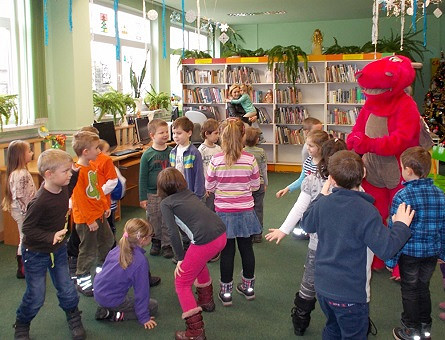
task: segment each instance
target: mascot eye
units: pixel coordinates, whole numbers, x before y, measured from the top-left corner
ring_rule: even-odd
[[[392,77],[393,75],[393,73],[389,72],[385,72],[385,75],[389,77]]]
[[[402,62],[404,61],[400,58],[396,56],[393,56],[389,58],[389,61],[394,62]]]

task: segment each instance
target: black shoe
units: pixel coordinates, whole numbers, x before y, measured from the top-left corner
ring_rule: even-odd
[[[174,257],[174,254],[171,246],[166,246],[162,247],[162,256],[165,258],[169,259]]]
[[[82,312],[78,310],[77,306],[74,310],[70,311],[66,311],[67,320],[72,337],[73,340],[81,340],[86,339],[86,332],[83,326],[81,319],[81,314]]]
[[[412,328],[397,327],[393,329],[393,335],[394,339],[399,340],[408,340],[421,339],[419,331],[413,328]]]
[[[103,307],[98,307],[95,314],[95,319],[98,320],[106,320],[114,322],[124,321],[124,313],[122,312],[115,312]]]
[[[84,295],[88,297],[92,297],[94,295],[93,291],[93,287],[91,275],[90,274],[86,274],[84,275],[79,275],[76,280],[76,287],[79,292]]]
[[[157,256],[161,254],[161,241],[156,239],[152,239],[152,245],[150,251],[150,255],[155,256]]]
[[[17,319],[13,327],[15,330],[14,335],[14,339],[17,340],[28,340],[30,339],[29,335],[30,323],[23,323],[21,322]]]
[[[261,234],[256,234],[252,235],[252,242],[255,243],[261,243],[262,241],[262,234],[260,233]]]
[[[150,272],[149,274],[149,283],[150,287],[154,287],[159,285],[161,281],[161,277],[156,276],[152,276]]]

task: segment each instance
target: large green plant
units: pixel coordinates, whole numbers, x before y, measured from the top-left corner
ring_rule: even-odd
[[[268,66],[269,70],[273,70],[275,63],[279,63],[283,65],[284,71],[289,81],[295,84],[298,76],[299,68],[298,70],[299,57],[302,57],[304,62],[304,67],[307,68],[307,63],[308,61],[306,53],[298,46],[293,45],[285,46],[278,45],[265,52],[268,56]]]
[[[151,84],[151,91],[147,93],[147,94],[144,99],[145,104],[146,104],[150,111],[151,110],[164,109],[168,109],[171,101],[170,95],[165,92],[156,92],[156,91]]]
[[[14,116],[16,121],[18,121],[18,111],[16,99],[17,99],[18,95],[6,95],[0,94],[0,130],[3,131],[3,126],[4,124],[8,124],[9,120],[12,115]]]
[[[131,63],[130,70],[130,82],[134,92],[134,98],[140,98],[142,84],[146,74],[146,67],[147,61],[146,59],[140,75],[141,76],[137,77],[132,67],[133,66]]]
[[[134,111],[136,107],[134,100],[131,95],[127,94],[123,94],[113,89],[109,91],[101,94],[93,90],[93,101],[94,111],[98,116],[97,120],[100,121],[105,114],[109,114],[113,115],[113,119],[116,125],[117,118],[125,119],[125,115],[127,114],[127,110]]]
[[[208,52],[204,51],[196,50],[189,50],[185,49],[183,55],[183,50],[180,48],[172,51],[172,54],[181,56],[181,57],[178,62],[178,68],[181,64],[183,59],[194,58],[198,59],[201,58],[211,58],[211,56]]]

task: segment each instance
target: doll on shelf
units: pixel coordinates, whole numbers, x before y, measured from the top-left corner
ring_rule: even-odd
[[[316,29],[313,34],[312,39],[312,55],[321,55],[322,53],[322,47],[323,37],[322,32],[318,29]]]

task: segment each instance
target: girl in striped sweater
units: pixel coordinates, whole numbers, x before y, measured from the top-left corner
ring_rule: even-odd
[[[224,306],[230,306],[232,302],[233,276],[235,249],[235,240],[238,246],[242,261],[242,282],[236,286],[236,290],[248,300],[255,299],[254,282],[255,258],[252,245],[252,235],[261,233],[261,226],[255,213],[252,192],[258,190],[260,186],[260,178],[259,169],[254,156],[242,150],[245,136],[245,128],[243,122],[237,118],[229,118],[223,123],[221,136],[223,152],[215,154],[210,161],[206,176],[206,190],[215,193],[215,210],[226,226],[227,244],[221,253],[220,268],[221,277],[219,298]]]

